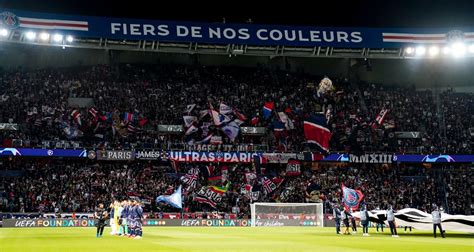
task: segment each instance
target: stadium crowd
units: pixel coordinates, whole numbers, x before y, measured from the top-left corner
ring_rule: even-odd
[[[149,148],[157,148],[178,142],[185,142],[183,135],[169,135],[156,131],[159,124],[183,125],[183,112],[188,104],[196,104],[193,114],[208,108],[210,103],[217,107],[221,101],[248,117],[241,126],[256,126],[271,127],[272,119],[264,120],[261,109],[266,101],[273,101],[275,105],[273,118],[277,118],[276,112],[284,111],[296,126],[287,132],[285,147],[281,148],[272,131],[265,135],[256,137],[239,136],[234,143],[248,143],[269,145],[271,150],[287,151],[297,151],[304,148],[303,122],[311,113],[328,111],[329,127],[332,131],[331,151],[386,151],[432,153],[446,152],[453,153],[472,153],[470,128],[474,125],[474,96],[470,94],[460,94],[449,91],[437,95],[430,91],[417,91],[412,88],[388,88],[377,85],[361,83],[352,83],[342,78],[332,78],[335,88],[333,92],[322,95],[317,92],[317,86],[322,77],[263,68],[214,67],[173,65],[117,65],[113,66],[97,65],[99,66],[56,69],[0,71],[0,103],[3,108],[0,112],[0,123],[19,123],[20,131],[0,131],[0,141],[4,147],[20,145],[27,147],[44,147],[44,141],[76,141],[85,147],[127,148],[135,146]],[[70,98],[92,98],[93,104],[85,108],[70,107]],[[383,125],[372,127],[376,116],[384,108],[389,109]],[[401,131],[421,132],[419,138],[405,139],[399,138],[396,133]],[[224,143],[232,142],[220,130],[211,126],[210,132],[222,136]],[[131,122],[123,120],[125,113],[133,115]]]
[[[341,184],[361,190],[365,196],[364,201],[369,209],[385,209],[390,204],[399,209],[410,207],[428,211],[433,204],[444,205],[450,214],[471,214],[471,207],[468,199],[471,195],[471,185],[464,182],[473,178],[468,166],[448,166],[443,169],[403,165],[395,166],[367,164],[340,165],[318,164],[315,168],[306,163],[301,170],[301,174],[294,176],[286,175],[286,165],[268,164],[264,173],[277,187],[268,192],[260,176],[251,178],[247,175],[253,171],[252,165],[241,164],[220,166],[228,168],[225,180],[230,183],[216,209],[195,199],[200,188],[211,185],[207,172],[208,164],[179,164],[178,173],[168,164],[149,162],[103,162],[91,161],[37,160],[18,159],[10,161],[5,161],[1,164],[8,171],[20,171],[21,175],[0,177],[0,212],[91,212],[98,202],[108,203],[113,199],[137,199],[145,203],[145,211],[154,213],[160,218],[160,212],[179,212],[179,210],[166,205],[156,203],[155,198],[160,195],[169,195],[181,184],[184,193],[183,213],[216,211],[237,214],[242,217],[250,214],[249,204],[253,201],[264,202],[324,202],[326,213],[331,213],[331,208],[334,203],[341,203]],[[200,169],[195,185],[189,189],[183,178],[192,167]],[[223,175],[217,166],[213,175]],[[228,183],[218,180],[219,185]],[[445,178],[438,181],[436,177]]]

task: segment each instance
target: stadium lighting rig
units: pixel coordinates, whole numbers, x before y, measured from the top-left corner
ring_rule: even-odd
[[[57,43],[62,42],[63,40],[63,35],[59,34],[55,34],[53,37],[53,41]]]
[[[441,55],[447,56],[451,56],[457,58],[461,58],[467,56],[474,56],[474,44],[467,45],[462,42],[455,42],[442,47],[435,45],[431,46],[428,48],[422,45],[415,48],[411,47],[406,47],[404,50],[406,56],[411,57],[419,57],[421,58],[427,55],[432,58]]]
[[[45,41],[49,40],[50,36],[50,34],[45,32],[41,33],[40,34],[40,40]]]
[[[35,40],[36,36],[36,33],[31,31],[27,32],[25,34],[26,39],[31,40],[29,41],[34,40]]]
[[[421,56],[425,55],[426,51],[426,48],[423,46],[418,46],[415,51],[415,53],[417,56]]]
[[[9,31],[6,29],[0,29],[0,36],[5,37],[7,37],[9,35]]]
[[[445,55],[449,55],[451,52],[451,48],[449,46],[445,46],[443,49],[443,54]]]
[[[453,56],[457,57],[461,57],[465,55],[466,51],[466,48],[464,44],[460,42],[456,42],[458,43],[455,43],[451,46],[452,50],[452,52]]]
[[[70,35],[65,35],[58,33],[51,34],[47,32],[43,32],[39,33],[39,34],[33,31],[28,31],[23,33],[24,37],[27,41],[34,41],[38,38],[41,42],[49,42],[52,44],[62,44],[64,47],[64,44],[68,43],[70,44],[74,41],[74,37]],[[11,33],[6,29],[0,29],[0,36],[2,37],[6,37]]]
[[[435,46],[433,46],[429,48],[429,52],[428,50],[430,56],[433,57],[437,56],[439,53],[439,47]]]

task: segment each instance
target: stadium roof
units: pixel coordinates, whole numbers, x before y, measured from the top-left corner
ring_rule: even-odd
[[[228,23],[240,23],[245,22],[249,19],[258,24],[306,25],[352,27],[391,27],[400,28],[407,27],[411,28],[444,27],[449,28],[474,25],[474,1],[470,0],[443,1],[437,0],[419,0],[377,1],[373,0],[361,1],[292,1],[288,3],[276,1],[257,4],[253,1],[244,0],[221,3],[214,1],[206,3],[201,1],[184,3],[180,1],[141,1],[134,4],[124,4],[119,1],[111,1],[73,0],[69,1],[43,0],[39,5],[37,0],[0,0],[0,8],[20,9],[29,11],[59,13],[78,15],[102,16],[166,20],[216,22],[222,22],[224,17]]]

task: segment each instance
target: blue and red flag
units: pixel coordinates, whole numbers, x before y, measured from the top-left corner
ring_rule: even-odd
[[[134,116],[133,113],[125,112],[124,115],[124,120],[122,121],[127,122],[132,122],[134,120]]]
[[[317,145],[322,151],[327,152],[329,151],[329,144],[332,134],[327,125],[327,120],[324,114],[317,114],[311,117],[304,121],[304,131],[306,142]]]
[[[358,209],[359,205],[362,200],[364,196],[360,190],[355,190],[347,187],[343,184],[342,183],[343,201],[344,207],[348,212],[350,208],[352,211],[356,211]]]
[[[264,119],[267,120],[269,118],[270,118],[272,112],[274,108],[274,102],[265,102],[265,104],[263,108],[263,111],[262,111]]]

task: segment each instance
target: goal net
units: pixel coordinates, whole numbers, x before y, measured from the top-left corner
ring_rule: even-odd
[[[251,206],[251,227],[262,226],[316,226],[323,227],[323,203],[253,203]]]

